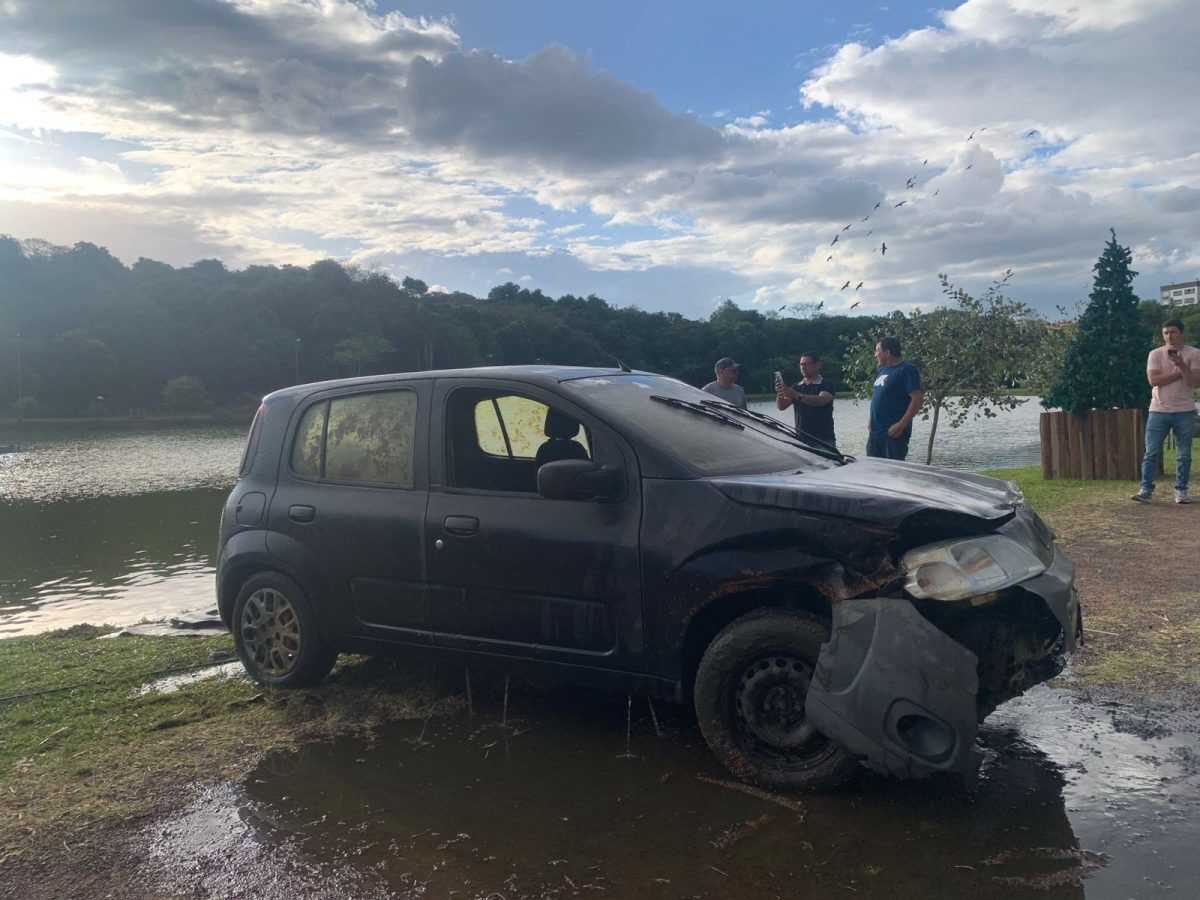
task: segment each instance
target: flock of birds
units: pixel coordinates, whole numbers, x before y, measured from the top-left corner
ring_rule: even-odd
[[[842,236],[856,224],[866,224],[880,209],[886,201],[882,200],[875,204],[872,210],[856,223],[847,224],[835,235],[829,246],[833,248],[837,246]],[[913,190],[921,181],[921,173],[930,162],[926,158],[922,163],[920,169],[906,180],[905,190]],[[872,252],[885,257],[889,248],[886,242],[882,241],[873,248]],[[971,142],[988,129],[984,125],[969,134],[964,143]],[[906,198],[891,204],[891,209],[898,209],[910,203],[910,199]],[[852,278],[846,280],[838,291],[847,291],[854,282]],[[1025,139],[1039,135],[1038,129],[1032,129],[1024,134]],[[852,290],[856,293],[864,286],[866,280],[859,280]],[[836,254],[835,250],[826,257],[825,263],[833,261]],[[862,301],[856,300],[847,309],[855,309]],[[930,199],[939,195],[940,187],[930,195]],[[963,171],[971,170],[974,164],[970,163],[964,167]],[[868,229],[864,236],[871,236],[875,229]],[[822,301],[818,309],[824,305]]]

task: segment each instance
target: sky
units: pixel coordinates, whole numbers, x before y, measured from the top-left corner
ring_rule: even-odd
[[[143,256],[178,265],[215,257],[230,265],[305,264],[326,257],[481,296],[509,280],[552,296],[597,294],[615,305],[704,317],[723,301],[787,316],[790,304],[823,303],[825,312],[881,313],[942,302],[938,273],[976,293],[1011,268],[1009,294],[1054,317],[1085,298],[1110,228],[1133,250],[1139,296],[1156,297],[1159,284],[1200,278],[1200,119],[1195,114],[1200,77],[1200,21],[1190,0],[971,0],[939,9],[915,2],[792,3],[655,0],[422,0],[412,3],[311,0],[0,0],[0,234],[64,244],[90,240],[130,263]]]

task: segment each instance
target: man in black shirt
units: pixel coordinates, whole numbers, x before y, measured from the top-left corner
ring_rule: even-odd
[[[807,438],[813,438],[832,447],[836,446],[833,418],[834,386],[820,375],[820,356],[813,352],[806,352],[799,358],[798,369],[803,378],[790,387],[780,381],[776,383],[777,398],[777,409],[784,410],[794,406],[796,429]]]

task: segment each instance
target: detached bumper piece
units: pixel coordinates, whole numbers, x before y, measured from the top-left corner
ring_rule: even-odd
[[[924,619],[908,601],[900,598],[864,598],[844,601],[833,607],[832,639],[821,648],[817,669],[806,699],[806,716],[823,734],[862,758],[863,765],[880,773],[903,778],[923,777],[935,772],[953,772],[972,782],[983,758],[974,745],[977,728],[977,657]]]

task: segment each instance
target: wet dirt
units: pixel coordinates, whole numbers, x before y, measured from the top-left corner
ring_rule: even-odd
[[[998,710],[980,732],[988,754],[979,782],[969,790],[951,778],[908,784],[867,776],[852,789],[829,795],[786,796],[747,789],[718,768],[691,719],[678,709],[594,692],[514,688],[505,708],[502,686],[475,681],[472,714],[388,724],[368,738],[344,738],[270,756],[240,785],[227,784],[202,795],[184,810],[139,832],[130,850],[142,863],[132,886],[152,896],[534,897],[921,896],[1126,898],[1188,895],[1200,881],[1200,717],[1174,708],[1162,714],[1158,730],[1137,726],[1156,719],[1154,710],[1113,700],[1093,702],[1061,689],[1041,687]]]

